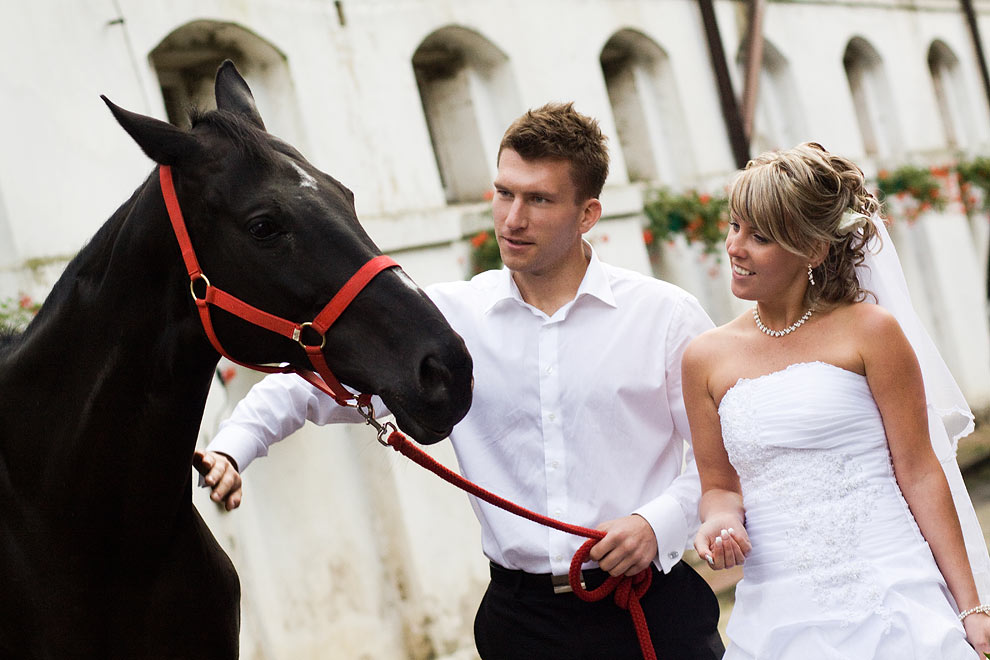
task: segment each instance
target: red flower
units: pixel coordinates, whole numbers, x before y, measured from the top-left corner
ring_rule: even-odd
[[[653,232],[648,228],[643,230],[643,240],[646,245],[651,245],[654,241],[655,238]]]
[[[494,191],[490,189],[485,191],[483,195],[484,200],[489,201],[493,199],[494,195]]]
[[[488,239],[488,232],[480,232],[471,239],[471,243],[474,248],[477,249],[481,248]]]
[[[229,383],[236,375],[236,367],[228,367],[220,372],[221,381],[225,384]]]
[[[18,304],[21,309],[29,309],[33,303],[32,299],[28,295],[24,295],[19,299]]]
[[[706,205],[711,201],[711,196],[707,194],[701,194],[698,199],[701,205],[705,206]]]

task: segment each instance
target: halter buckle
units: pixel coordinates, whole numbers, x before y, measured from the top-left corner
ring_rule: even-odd
[[[315,327],[312,322],[302,322],[299,326],[293,333],[293,338],[299,345],[305,349],[316,348],[321,350],[325,347],[326,338],[324,334],[315,329]],[[320,342],[319,345],[305,343],[303,339],[303,331],[307,328],[312,328],[314,333],[315,331],[320,338]]]
[[[208,291],[211,287],[211,283],[205,274],[200,273],[190,277],[190,290],[193,300],[199,302],[205,300]],[[205,286],[203,297],[198,296],[195,290],[195,285],[200,281],[204,282]]]

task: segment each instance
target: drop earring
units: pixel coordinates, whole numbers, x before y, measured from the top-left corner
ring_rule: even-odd
[[[813,275],[813,270],[811,265],[809,263],[807,272],[810,285],[814,286],[815,285],[815,281]]]

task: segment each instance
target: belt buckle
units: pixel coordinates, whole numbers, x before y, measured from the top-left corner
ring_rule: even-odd
[[[551,575],[551,580],[553,588],[554,594],[570,593],[573,591],[570,583],[568,574],[562,575]],[[582,571],[581,575],[580,584],[582,589],[587,589]]]

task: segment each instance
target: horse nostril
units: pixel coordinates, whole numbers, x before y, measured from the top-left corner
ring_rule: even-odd
[[[433,355],[429,355],[421,361],[419,376],[420,384],[424,393],[429,397],[443,397],[450,384],[451,378],[450,373],[440,360]]]

